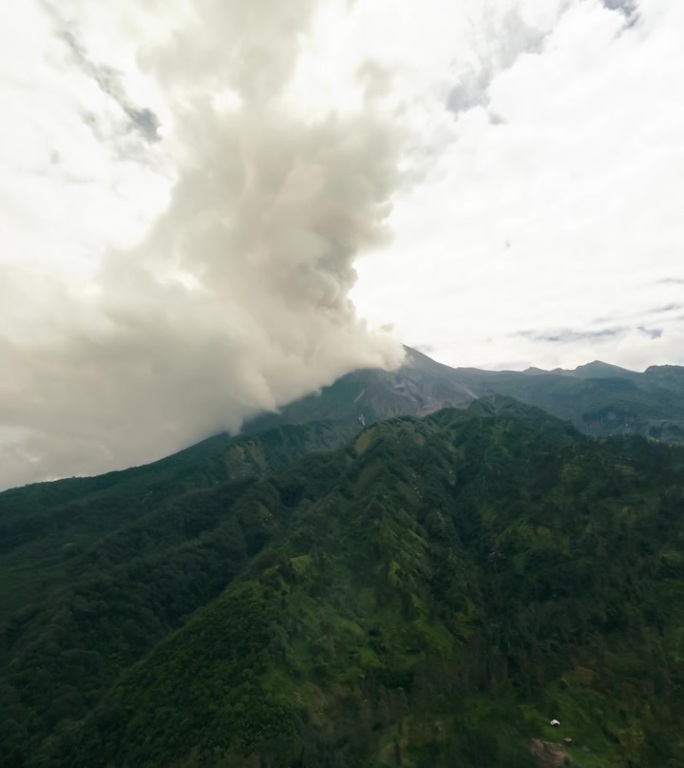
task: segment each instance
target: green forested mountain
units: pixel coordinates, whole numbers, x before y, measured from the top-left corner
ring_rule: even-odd
[[[4,623],[0,676],[0,765],[9,768],[48,767],[316,766],[503,767],[572,764],[579,766],[684,766],[684,523],[684,450],[631,436],[594,440],[538,410],[505,398],[492,398],[430,415],[386,420],[363,430],[338,450],[321,452],[341,439],[339,424],[284,425],[233,441],[221,437],[156,465],[97,478],[38,486],[0,495],[0,513],[7,532],[0,567],[22,587],[21,601],[5,586],[1,601]]]
[[[67,564],[77,555],[124,524],[166,508],[167,502],[191,491],[215,487],[228,481],[249,479],[280,469],[308,454],[338,448],[368,425],[396,415],[422,415],[445,405],[464,406],[475,397],[454,380],[452,369],[422,357],[396,372],[362,371],[351,373],[317,395],[312,395],[285,408],[282,413],[264,415],[247,424],[241,436],[218,435],[153,464],[91,478],[78,478],[33,485],[0,493],[0,619],[16,608],[32,602],[37,594],[58,589],[68,576]]]

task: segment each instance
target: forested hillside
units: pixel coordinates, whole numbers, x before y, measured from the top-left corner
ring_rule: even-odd
[[[148,475],[122,473],[110,498],[107,480],[72,481],[47,503],[45,485],[31,491],[46,527],[33,538],[16,538],[5,553],[25,580],[22,608],[9,589],[3,596],[4,625],[0,692],[2,765],[8,768],[127,766],[206,766],[319,767],[374,766],[505,768],[541,765],[542,741],[555,743],[543,756],[581,766],[684,766],[684,741],[679,727],[684,711],[684,450],[632,437],[593,440],[534,408],[499,397],[475,402],[465,411],[446,409],[424,419],[398,418],[367,428],[340,450],[287,460],[275,435],[269,460],[231,481],[224,462],[211,478],[166,474],[153,486]],[[26,497],[5,515],[9,532],[22,527]],[[38,580],[54,569],[52,589],[31,589],[32,567]]]

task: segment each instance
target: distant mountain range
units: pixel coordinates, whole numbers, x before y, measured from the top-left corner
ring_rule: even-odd
[[[368,370],[350,373],[317,395],[312,395],[283,408],[281,412],[260,417],[248,424],[244,431],[250,434],[270,427],[324,420],[337,425],[374,422],[390,416],[405,415],[423,416],[446,405],[463,407],[476,398],[498,394],[508,396],[541,408],[560,418],[569,420],[582,432],[595,436],[622,434],[637,434],[670,443],[684,443],[684,366],[652,366],[641,374],[598,361],[570,370],[543,371],[533,368],[523,372],[487,371],[469,368],[453,368],[438,363],[414,349],[406,348],[405,364],[394,373]]]
[[[381,768],[552,768],[566,764],[594,768],[684,766],[684,461],[682,442],[684,368],[660,366],[639,374],[597,362],[571,371],[488,372],[445,367],[409,349],[405,365],[396,372],[356,371],[316,394],[250,422],[240,436],[219,435],[153,464],[105,475],[33,485],[0,493],[0,768],[223,768]]]

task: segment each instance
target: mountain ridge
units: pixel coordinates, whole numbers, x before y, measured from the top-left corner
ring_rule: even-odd
[[[0,679],[4,708],[0,741],[8,768],[103,766],[317,768],[355,765],[417,768],[533,766],[532,741],[555,739],[548,720],[557,716],[573,743],[566,752],[578,766],[680,766],[684,756],[676,725],[682,718],[684,555],[684,450],[627,435],[596,441],[537,408],[502,396],[475,401],[465,410],[445,409],[421,419],[402,415],[366,428],[336,451],[311,455],[256,478],[183,492],[84,550],[68,554],[69,576],[62,588],[7,624]]]
[[[338,435],[321,440],[323,449],[338,445],[365,426],[398,415],[426,415],[442,407],[465,407],[475,399],[500,394],[540,407],[555,416],[569,420],[581,431],[594,436],[617,434],[641,434],[655,440],[684,444],[684,366],[652,366],[640,373],[597,361],[569,370],[488,371],[472,368],[453,368],[433,360],[420,351],[405,346],[405,363],[395,371],[363,369],[346,374],[329,386],[272,412],[265,412],[246,422],[238,434],[220,433],[148,464],[129,468],[144,471],[144,467],[157,467],[174,463],[174,457],[192,454],[206,457],[237,441],[277,428],[321,422]],[[114,481],[121,469],[91,478],[92,484]],[[5,494],[17,492],[21,488],[10,488],[0,492],[0,498],[7,499]],[[79,478],[65,478],[49,483],[79,482]],[[33,483],[32,488],[46,483]]]

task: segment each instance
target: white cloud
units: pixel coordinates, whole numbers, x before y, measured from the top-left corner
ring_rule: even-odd
[[[361,281],[355,293],[361,310],[378,323],[394,320],[407,343],[429,343],[440,359],[455,365],[571,366],[598,357],[637,368],[658,362],[681,362],[682,323],[673,313],[661,319],[662,336],[654,338],[638,330],[640,315],[649,309],[682,300],[680,284],[657,282],[664,277],[680,276],[684,233],[680,205],[684,183],[684,100],[680,86],[684,76],[684,56],[678,43],[684,26],[680,4],[664,0],[640,3],[640,20],[630,26],[622,13],[589,0],[569,3],[539,48],[523,54],[493,76],[478,106],[460,114],[453,127],[452,139],[430,181],[396,206],[390,223],[395,229],[397,247],[360,264]],[[631,329],[616,337],[587,335],[605,328],[601,318],[619,316]],[[560,328],[578,331],[574,341],[550,342]],[[534,338],[518,334],[528,330],[540,331]]]
[[[129,243],[139,237],[164,202],[170,180],[164,176],[160,153],[144,149],[145,162],[133,162],[125,158],[142,154],[141,139],[132,134],[130,121],[119,105],[79,65],[61,29],[39,3],[30,0],[14,8],[4,6],[1,12],[2,55],[0,59],[0,164],[0,230],[3,234],[0,262],[74,276],[90,266],[109,242]]]

